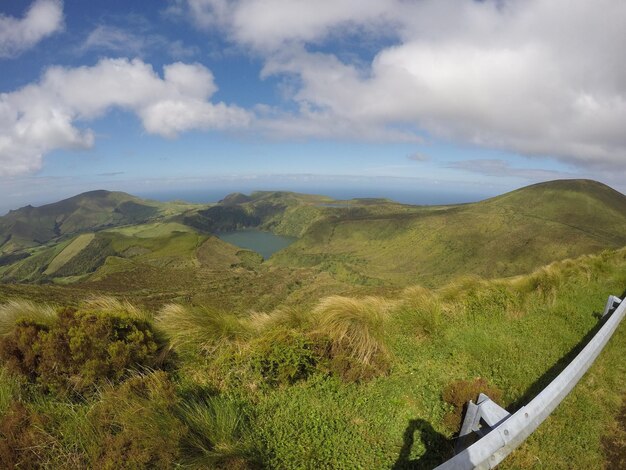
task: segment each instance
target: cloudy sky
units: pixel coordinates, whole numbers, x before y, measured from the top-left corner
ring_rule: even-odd
[[[148,195],[263,189],[286,189],[352,195],[390,195],[413,202],[446,202],[478,199],[539,181],[561,178],[593,178],[626,192],[626,27],[626,2],[619,0],[162,0],[0,0],[0,212],[30,203],[37,205],[98,187]]]

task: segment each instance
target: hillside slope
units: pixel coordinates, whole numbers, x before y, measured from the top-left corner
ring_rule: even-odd
[[[390,282],[399,286],[417,282],[433,286],[460,275],[471,274],[489,278],[516,275],[553,261],[626,245],[626,196],[600,183],[586,180],[561,180],[533,185],[482,202],[454,206],[417,208],[410,212],[397,212],[391,205],[382,213],[345,211],[342,215],[322,219],[312,226],[299,241],[274,256],[273,263],[283,265],[316,267],[333,272],[340,278],[351,278],[363,283],[377,284]]]
[[[0,218],[0,253],[9,253],[25,248],[40,245],[63,235],[97,229],[103,227],[137,223],[148,219],[156,215],[158,211],[158,204],[148,202],[125,193],[100,190],[85,193],[54,203],[38,207],[28,206],[12,211]]]

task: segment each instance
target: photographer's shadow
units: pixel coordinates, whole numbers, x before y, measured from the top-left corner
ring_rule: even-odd
[[[410,420],[404,433],[403,445],[397,460],[391,469],[395,470],[412,469],[431,469],[444,462],[452,456],[452,445],[448,439],[433,428],[430,423],[422,419],[413,419]],[[411,459],[411,452],[416,438],[421,441],[426,449],[422,455],[415,459]]]

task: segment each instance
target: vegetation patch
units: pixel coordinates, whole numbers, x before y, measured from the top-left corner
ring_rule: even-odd
[[[172,468],[180,456],[180,441],[186,432],[186,426],[175,416],[179,400],[175,387],[164,372],[155,372],[129,378],[117,388],[107,384],[99,393],[99,399],[92,409],[90,417],[100,444],[90,449],[92,453],[90,459],[98,467],[112,470],[122,468]]]
[[[466,406],[470,400],[476,403],[480,394],[485,394],[493,401],[497,403],[502,403],[502,399],[503,393],[499,388],[491,384],[484,378],[477,378],[470,380],[460,380],[449,383],[443,390],[442,399],[454,408],[445,416],[444,421],[447,427],[453,432],[458,432],[460,428]]]
[[[347,380],[352,381],[369,378],[388,371],[390,364],[390,356],[384,341],[384,326],[388,318],[389,304],[383,299],[372,297],[361,299],[355,299],[337,296],[332,296],[320,302],[314,311],[316,319],[316,325],[312,333],[314,337],[328,341],[327,354],[330,360],[331,370]]]
[[[33,319],[19,319],[12,330],[0,340],[0,358],[9,370],[22,375],[41,386],[45,390],[57,393],[83,394],[94,390],[97,385],[110,381],[116,382],[123,378],[130,368],[155,366],[157,359],[158,345],[149,324],[143,320],[128,315],[99,310],[63,308],[53,322],[46,324]]]

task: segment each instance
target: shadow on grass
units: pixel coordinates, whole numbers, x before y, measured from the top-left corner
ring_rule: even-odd
[[[403,441],[403,445],[397,460],[392,468],[394,470],[415,469],[431,469],[445,461],[452,456],[452,445],[448,439],[443,435],[434,430],[430,423],[421,419],[410,420],[404,433]],[[416,438],[416,433],[418,434],[416,439],[421,440],[426,450],[418,459],[410,459],[412,449]]]
[[[607,315],[604,319],[601,312],[594,312],[593,316],[599,319],[597,324],[566,354],[560,359],[537,380],[532,384],[520,398],[508,406],[507,410],[512,414],[528,403],[537,395],[565,369],[585,347],[603,326],[605,322],[611,315]],[[622,294],[621,298],[626,297],[626,291]]]
[[[443,435],[434,430],[430,423],[421,419],[410,420],[404,434],[403,445],[397,460],[393,466],[393,470],[412,469],[431,469],[444,462],[453,456],[453,441],[449,440]],[[567,367],[597,333],[609,316],[603,319],[598,311],[592,314],[599,319],[598,323],[565,355],[560,359],[537,380],[532,384],[520,398],[507,407],[508,411],[512,414],[530,401],[538,394]],[[426,452],[418,458],[411,460],[410,456],[417,432],[419,432],[419,437],[426,448]],[[619,298],[626,299],[626,290]]]

